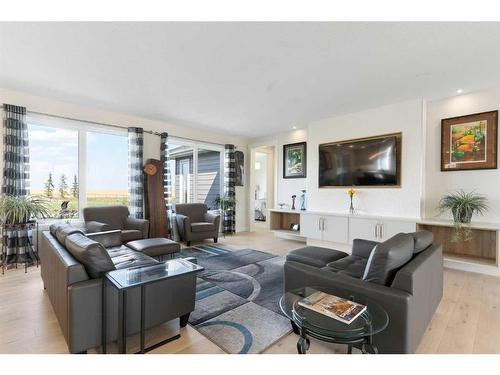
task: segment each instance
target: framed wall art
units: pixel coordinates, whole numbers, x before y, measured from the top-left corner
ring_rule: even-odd
[[[299,142],[301,143],[288,144],[283,146],[283,178],[306,178],[306,142]]]
[[[498,111],[486,112],[451,118],[441,120],[441,171],[459,171],[464,170],[497,169],[497,145],[498,123]]]

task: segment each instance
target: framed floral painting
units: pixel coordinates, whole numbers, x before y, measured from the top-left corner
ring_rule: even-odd
[[[486,112],[451,118],[441,120],[441,171],[457,171],[464,170],[497,169],[497,145],[498,123],[498,111]]]
[[[299,142],[301,143],[288,144],[283,146],[283,178],[306,178],[306,142]]]

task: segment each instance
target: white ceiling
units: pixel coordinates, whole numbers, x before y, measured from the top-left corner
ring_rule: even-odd
[[[2,23],[0,27],[0,86],[75,103],[249,137],[254,137],[303,126],[311,121],[421,96],[429,98],[452,95],[459,87],[465,91],[492,86],[500,82],[500,23],[16,23]]]

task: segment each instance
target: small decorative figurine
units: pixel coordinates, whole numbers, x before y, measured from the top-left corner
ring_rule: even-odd
[[[301,190],[302,192],[300,199],[300,205],[301,205],[300,209],[303,211],[307,210],[306,209],[306,190]]]
[[[296,195],[292,195],[292,205],[291,209],[294,210],[295,210],[295,203]]]

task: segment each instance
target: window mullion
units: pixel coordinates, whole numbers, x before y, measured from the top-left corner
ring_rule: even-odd
[[[78,170],[78,174],[79,192],[78,196],[79,208],[79,215],[80,219],[83,219],[83,209],[86,205],[87,195],[87,167],[86,169],[87,161],[87,132],[84,130],[79,130],[79,147]]]

